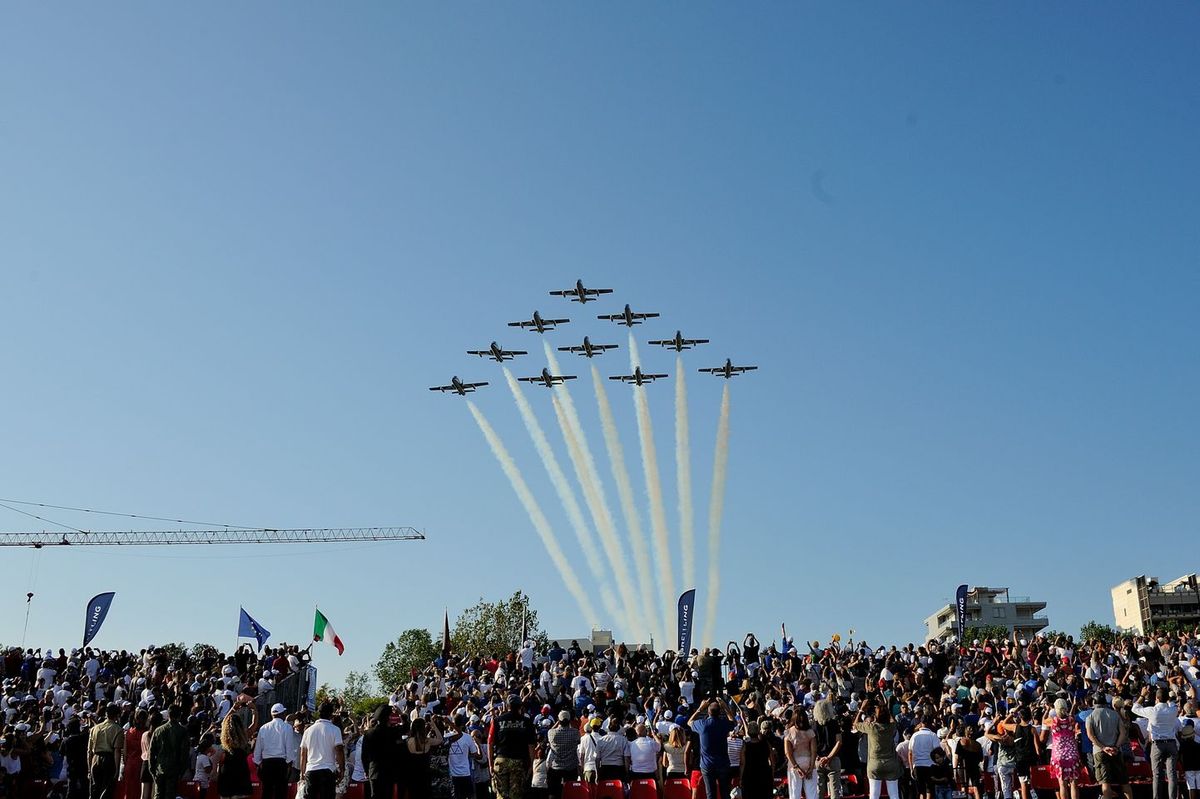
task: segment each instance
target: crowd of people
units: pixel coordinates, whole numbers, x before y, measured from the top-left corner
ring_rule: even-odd
[[[770,799],[839,799],[852,793],[894,799],[1039,799],[1035,775],[1049,773],[1060,799],[1077,799],[1081,786],[1132,799],[1130,770],[1146,762],[1153,799],[1200,799],[1199,631],[1079,642],[1068,636],[937,642],[886,648],[855,641],[762,646],[753,634],[725,648],[676,653],[618,646],[595,653],[553,642],[539,652],[530,641],[510,653],[454,653],[416,670],[362,717],[334,700],[311,712],[257,702],[280,676],[303,667],[306,652],[294,647],[212,656],[199,663],[185,653],[11,650],[4,658],[0,771],[7,796],[24,796],[23,787],[40,781],[67,799],[174,799],[179,783],[191,781],[202,797],[246,798],[258,782],[266,799],[283,799],[294,782],[302,799],[334,799],[351,791],[373,799],[558,799],[577,783],[653,781],[659,788],[685,786],[689,799]]]

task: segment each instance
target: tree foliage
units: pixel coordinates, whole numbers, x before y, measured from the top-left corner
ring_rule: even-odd
[[[432,635],[427,629],[411,628],[402,632],[396,640],[387,644],[373,669],[374,674],[382,690],[388,692],[409,681],[412,669],[424,669],[440,654],[440,647],[434,643]]]
[[[452,647],[455,653],[465,655],[502,655],[519,646],[524,620],[528,625],[528,635],[535,640],[535,644],[545,647],[546,638],[538,623],[538,612],[530,606],[529,597],[518,590],[509,598],[496,602],[487,602],[481,598],[479,602],[463,611],[456,619],[451,634]]]
[[[1081,640],[1086,642],[1101,641],[1107,644],[1113,643],[1118,636],[1117,632],[1112,626],[1092,620],[1082,626],[1080,632],[1080,636]]]
[[[318,705],[326,701],[331,701],[358,717],[367,715],[386,702],[385,698],[378,696],[370,676],[362,672],[351,671],[347,674],[344,686],[341,690],[332,687],[327,683],[322,683],[315,694]]]

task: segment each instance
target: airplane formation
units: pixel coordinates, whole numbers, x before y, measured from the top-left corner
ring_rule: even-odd
[[[550,291],[551,296],[562,297],[581,304],[596,301],[600,295],[612,294],[613,290],[608,288],[588,288],[578,279],[573,288]],[[530,319],[508,322],[508,326],[543,334],[571,321],[567,318],[545,318],[535,309]],[[596,319],[611,321],[632,328],[648,319],[660,317],[658,312],[634,312],[628,303],[621,312],[613,314],[599,314]],[[507,350],[494,341],[486,349],[468,350],[467,354],[489,359],[501,363],[529,353],[523,350]],[[590,359],[609,350],[618,348],[618,344],[595,344],[586,335],[580,345],[557,347],[558,351],[581,355]],[[686,339],[678,329],[673,338],[647,341],[652,345],[681,352],[708,343],[708,339]],[[609,378],[638,387],[670,376],[664,373],[643,373],[639,365],[631,375],[614,375]],[[758,366],[736,366],[727,358],[724,366],[701,368],[697,371],[728,379],[755,370]],[[576,380],[576,375],[554,375],[545,367],[540,375],[516,378],[520,381],[551,388],[568,380]],[[486,382],[463,382],[455,375],[448,385],[430,387],[430,391],[449,392],[464,396],[480,387],[490,385]]]

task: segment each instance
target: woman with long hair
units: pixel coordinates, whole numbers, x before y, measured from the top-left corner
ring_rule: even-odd
[[[819,799],[817,775],[815,765],[815,733],[805,709],[797,709],[792,714],[784,737],[785,753],[788,763],[788,799]]]
[[[247,799],[252,796],[252,791],[248,759],[251,752],[248,734],[244,723],[239,715],[229,712],[221,724],[220,739],[222,753],[217,762],[215,770],[218,795],[222,799]]]
[[[430,766],[430,754],[432,750],[442,745],[443,739],[435,717],[428,722],[421,718],[414,719],[411,724],[409,737],[406,743],[409,757],[405,776],[407,784],[409,799],[429,799],[432,789]]]
[[[768,739],[773,734],[770,720],[763,720],[759,722],[744,723],[746,738],[742,752],[740,775],[741,792],[744,799],[771,799],[774,786],[774,777],[775,753]]]
[[[140,781],[140,799],[151,799],[153,788],[153,777],[150,770],[150,741],[153,731],[164,722],[160,714],[152,715],[144,710],[139,710],[137,715],[142,717],[142,723],[139,744],[140,760],[138,773]],[[134,729],[139,729],[135,723]]]
[[[662,751],[662,763],[667,779],[687,779],[686,756],[687,734],[683,726],[673,725]]]

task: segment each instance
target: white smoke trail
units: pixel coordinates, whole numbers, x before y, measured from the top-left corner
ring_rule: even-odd
[[[594,364],[591,369],[604,438],[619,499],[628,532],[638,583],[644,626],[655,631],[657,641],[666,641],[669,630],[657,629],[659,623],[654,621],[656,604],[653,598],[650,555],[637,511],[632,485],[624,460],[623,450],[602,377]]]
[[[694,512],[690,463],[689,421],[686,385],[681,353],[676,356],[675,408],[676,465],[682,558],[683,590],[695,588]]]
[[[571,487],[557,460],[548,440],[516,379],[508,369],[504,367],[503,372],[526,427],[530,435],[582,549],[589,568],[599,590],[602,602],[610,619],[619,619],[621,615],[613,594],[608,585],[600,554]]]
[[[720,584],[720,528],[723,509],[727,470],[729,441],[730,389],[727,381],[723,391],[714,457],[712,485],[710,500],[708,525],[709,531],[707,605],[703,638],[705,646],[711,646],[715,630]]]
[[[582,456],[579,450],[578,440],[570,426],[561,403],[557,397],[552,397],[552,403],[564,436],[564,440],[587,504],[591,507],[595,504],[594,492],[586,474],[582,473]],[[631,634],[637,629],[640,633],[640,627],[637,623],[636,597],[633,605],[626,602],[622,591],[622,605],[623,615],[616,620],[627,634]],[[622,572],[617,571],[612,573],[617,577],[618,589],[622,589],[621,582]],[[628,578],[626,574],[624,582],[628,585]]]
[[[634,386],[633,389],[646,490],[648,495],[655,556],[658,568],[658,584],[665,631],[669,632],[675,620],[673,612],[676,600],[673,572],[670,554],[669,537],[652,424],[644,386]],[[637,369],[641,364],[632,330],[629,337],[631,369]]]
[[[509,454],[500,438],[473,402],[468,400],[467,405],[502,469],[508,478],[519,500],[527,513],[562,581],[577,603],[587,623],[594,624],[600,619],[573,569],[565,556],[554,532],[521,474],[515,462]]]
[[[556,415],[578,480],[617,585],[618,591],[625,610],[626,635],[647,635],[651,632],[640,619],[637,597],[623,549],[585,433],[567,386],[563,384],[556,388],[560,401],[555,404]],[[559,374],[559,366],[552,347],[544,341],[548,366],[552,374]]]

